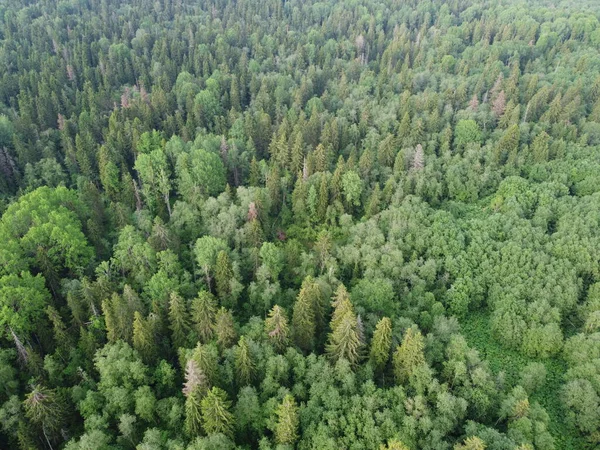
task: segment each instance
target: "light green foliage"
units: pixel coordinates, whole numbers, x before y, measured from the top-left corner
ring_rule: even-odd
[[[389,360],[392,342],[392,327],[391,320],[387,316],[378,321],[372,338],[370,352],[370,357],[377,369],[382,370]]]
[[[23,340],[40,328],[45,315],[44,310],[50,299],[50,295],[44,284],[44,279],[41,275],[33,276],[28,272],[23,272],[19,275],[7,275],[0,278],[0,328],[7,338],[12,340],[12,332]]]
[[[481,142],[481,132],[479,127],[474,120],[460,120],[456,125],[454,132],[454,144],[457,148],[462,149],[468,144],[473,143],[477,144]]]
[[[80,274],[90,261],[93,253],[82,231],[81,221],[84,217],[84,209],[75,192],[62,187],[54,189],[43,187],[21,197],[7,208],[0,220],[0,274],[17,273],[30,267],[42,271],[47,279],[56,279],[59,273],[66,269],[75,274]]]
[[[473,450],[585,450],[600,447],[600,74],[600,4],[593,0],[332,1],[156,2],[10,0],[0,10],[0,349],[0,447],[25,449],[222,450],[232,449]]]
[[[219,252],[227,249],[226,243],[221,239],[210,236],[204,236],[196,241],[194,248],[194,252],[199,269],[204,274],[208,286],[210,287],[212,278],[216,265]]]
[[[297,407],[293,396],[288,394],[284,398],[282,402],[276,409],[277,421],[275,429],[275,439],[278,444],[287,445],[294,445],[298,437],[298,431],[299,421]]]
[[[234,426],[234,416],[230,411],[231,403],[227,398],[227,394],[222,390],[214,386],[207,394],[205,398],[201,401],[202,420],[203,428],[208,435],[220,433],[232,437]]]
[[[352,171],[348,171],[343,174],[341,180],[345,201],[351,206],[360,206],[361,202],[361,197],[363,189],[363,182],[360,177],[356,172]]]
[[[420,367],[425,364],[425,360],[423,351],[424,347],[423,337],[420,331],[409,328],[403,336],[401,345],[398,346],[393,356],[393,363],[394,373],[396,380],[399,384],[405,383]]]
[[[288,322],[285,312],[280,306],[275,305],[269,313],[265,321],[265,330],[269,340],[277,351],[283,351],[289,343],[289,336],[290,334]]]
[[[217,154],[198,148],[194,148],[188,152],[182,153],[178,156],[177,161],[176,170],[178,182],[178,189],[185,201],[193,202],[197,201],[201,198],[211,195],[216,196],[224,190],[226,182],[225,175],[225,169],[221,160]]]

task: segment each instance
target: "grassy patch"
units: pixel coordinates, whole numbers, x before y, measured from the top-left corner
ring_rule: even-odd
[[[482,358],[488,361],[490,369],[497,374],[504,370],[507,385],[510,389],[518,383],[521,370],[530,362],[537,361],[544,363],[547,370],[547,379],[544,387],[531,396],[531,400],[539,402],[550,416],[549,430],[555,439],[556,450],[581,450],[593,448],[578,435],[576,431],[566,423],[560,399],[560,390],[567,367],[563,359],[558,357],[542,360],[538,360],[526,357],[514,350],[508,349],[502,346],[492,337],[488,315],[482,312],[470,313],[468,319],[462,321],[462,331],[469,344],[480,352]]]

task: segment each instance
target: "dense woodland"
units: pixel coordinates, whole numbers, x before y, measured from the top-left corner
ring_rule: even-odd
[[[0,449],[124,450],[337,449],[362,450],[545,450],[600,449],[600,5],[596,0],[127,0],[0,0],[0,411]]]

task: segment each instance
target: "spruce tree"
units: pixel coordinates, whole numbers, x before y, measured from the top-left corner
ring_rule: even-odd
[[[226,392],[219,388],[213,387],[201,401],[202,424],[205,431],[208,435],[221,433],[233,439],[234,423],[234,416],[230,411],[231,403],[227,398]]]
[[[392,328],[391,319],[384,317],[377,323],[371,343],[370,358],[377,370],[382,370],[388,362],[392,343]]]
[[[288,393],[275,411],[277,417],[277,421],[275,427],[275,440],[278,445],[288,445],[293,446],[298,438],[299,419],[298,410],[294,397]]]
[[[292,321],[292,330],[294,343],[303,350],[308,352],[313,349],[315,341],[316,326],[314,308],[311,293],[312,277],[308,276],[304,281],[293,308]]]
[[[235,368],[237,377],[236,381],[240,387],[250,384],[251,381],[254,374],[255,365],[252,359],[249,346],[246,340],[245,336],[241,336],[238,342],[238,345],[235,354]]]
[[[369,200],[368,201],[367,206],[365,210],[365,217],[369,218],[379,213],[380,209],[381,195],[381,191],[378,183],[373,190]]]
[[[466,438],[462,444],[457,444],[454,446],[454,450],[485,450],[487,446],[483,440],[476,436],[472,436]],[[519,450],[518,446],[515,450]]]
[[[270,311],[265,321],[265,330],[269,340],[276,351],[281,352],[289,345],[289,330],[288,321],[284,309],[277,305],[276,304]]]
[[[156,345],[154,337],[154,332],[152,324],[152,313],[148,319],[144,319],[140,313],[137,310],[134,314],[133,331],[133,346],[139,353],[144,361],[148,362],[153,359],[156,353]]]
[[[217,296],[222,303],[227,303],[231,294],[231,281],[234,277],[234,274],[231,262],[227,251],[223,250],[218,253],[216,262],[215,275],[215,284]]]
[[[206,386],[213,386],[217,380],[218,356],[218,351],[214,343],[208,344],[202,344],[198,343],[192,353],[191,358],[200,372],[202,373],[206,380]]]
[[[31,393],[27,394],[23,403],[25,410],[25,414],[33,423],[41,428],[46,438],[57,435],[64,422],[66,410],[63,403],[57,394],[55,390],[46,388],[39,384],[32,387]]]
[[[60,315],[56,309],[53,306],[49,305],[46,308],[46,313],[51,322],[53,327],[54,339],[57,346],[59,350],[61,355],[64,357],[68,356],[68,353],[72,343],[71,336],[68,332],[66,327]]]
[[[202,431],[202,419],[201,404],[203,396],[200,386],[196,386],[187,396],[185,402],[185,421],[184,423],[185,429],[189,437],[195,437],[201,435]]]
[[[206,291],[202,290],[192,302],[191,308],[192,310],[192,320],[194,328],[201,342],[206,343],[212,339],[214,335],[216,308],[216,302],[213,295]]]
[[[190,328],[188,321],[188,316],[184,300],[175,292],[170,294],[169,311],[169,327],[171,331],[172,341],[176,348],[185,347],[189,336]]]
[[[411,450],[405,444],[400,441],[396,439],[389,440],[387,445],[383,445],[383,443],[380,447],[380,450]]]
[[[398,346],[393,356],[393,367],[396,380],[398,384],[405,383],[410,377],[416,368],[425,363],[424,351],[424,342],[423,337],[420,331],[416,331],[412,328],[408,328],[404,336],[401,345]]]
[[[234,323],[233,316],[230,311],[222,307],[216,314],[215,319],[215,326],[217,341],[220,348],[223,349],[231,347],[235,341],[236,337],[235,325]]]
[[[343,358],[350,362],[351,365],[356,365],[361,355],[361,350],[363,343],[361,339],[361,334],[357,317],[355,314],[347,292],[344,286],[341,283],[335,293],[333,304],[334,310],[330,325],[332,331],[329,335],[329,339],[326,350],[331,359],[336,362]]]

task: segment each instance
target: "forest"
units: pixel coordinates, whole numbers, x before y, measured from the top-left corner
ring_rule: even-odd
[[[20,450],[591,450],[600,448],[600,2],[587,0],[0,0],[0,448]]]

